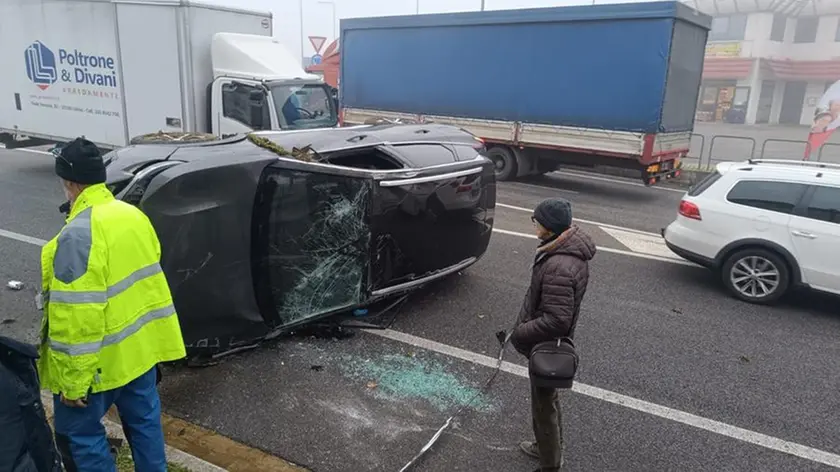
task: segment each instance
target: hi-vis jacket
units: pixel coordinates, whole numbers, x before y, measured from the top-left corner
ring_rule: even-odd
[[[126,203],[116,200],[103,183],[86,188],[74,203],[65,226],[58,235],[43,247],[41,257],[44,310],[38,367],[43,387],[72,400],[123,386],[145,373],[158,363],[185,357],[185,348],[168,284],[159,264],[161,251],[157,236],[148,219],[141,211]]]

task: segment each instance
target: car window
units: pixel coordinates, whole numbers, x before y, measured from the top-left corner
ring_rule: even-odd
[[[694,197],[701,194],[710,187],[722,177],[722,174],[716,171],[714,171],[708,175],[699,182],[690,188],[688,192],[688,196]]]
[[[479,150],[469,145],[456,145],[454,147],[456,151],[458,161],[466,161],[474,159],[478,156]]]
[[[739,182],[732,188],[727,196],[728,201],[738,204],[786,214],[792,214],[807,187],[803,184],[784,182],[752,180],[744,180]]]
[[[436,165],[452,163],[456,161],[454,153],[446,146],[439,144],[405,144],[393,146],[397,152],[413,167],[418,168]]]
[[[821,186],[817,186],[815,191],[808,204],[805,216],[809,218],[828,222],[840,224],[840,188]]]
[[[251,100],[251,93],[258,90],[256,87],[243,84],[233,83],[229,83],[222,86],[222,106],[223,116],[237,121],[253,129],[262,129],[264,126],[256,126],[252,119]],[[269,112],[268,108],[263,102],[262,113],[263,123],[270,123]]]

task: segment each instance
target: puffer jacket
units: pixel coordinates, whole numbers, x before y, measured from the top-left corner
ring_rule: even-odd
[[[538,247],[532,271],[531,282],[525,296],[516,327],[511,335],[511,343],[519,353],[529,356],[533,347],[539,343],[573,335],[572,328],[575,324],[579,315],[581,303],[586,292],[589,278],[588,262],[593,258],[596,252],[596,247],[590,236],[577,226],[573,226],[559,237]]]
[[[24,344],[0,335],[0,438],[0,472],[62,472],[61,460],[56,448],[41,400],[39,381],[34,361],[38,356],[35,346]]]

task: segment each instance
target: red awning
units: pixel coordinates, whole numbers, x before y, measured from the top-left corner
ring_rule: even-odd
[[[765,61],[777,78],[785,80],[792,80],[815,79],[829,81],[840,80],[840,60],[808,61],[803,61],[784,59],[770,59]]]
[[[703,80],[714,79],[745,79],[749,77],[755,60],[750,58],[712,57],[706,57],[704,61]]]

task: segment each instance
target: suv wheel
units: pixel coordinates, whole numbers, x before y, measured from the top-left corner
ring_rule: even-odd
[[[786,293],[790,284],[790,273],[784,260],[774,252],[758,248],[751,248],[738,251],[730,256],[722,267],[722,280],[725,286],[738,298],[749,303],[768,304],[776,301]]]

